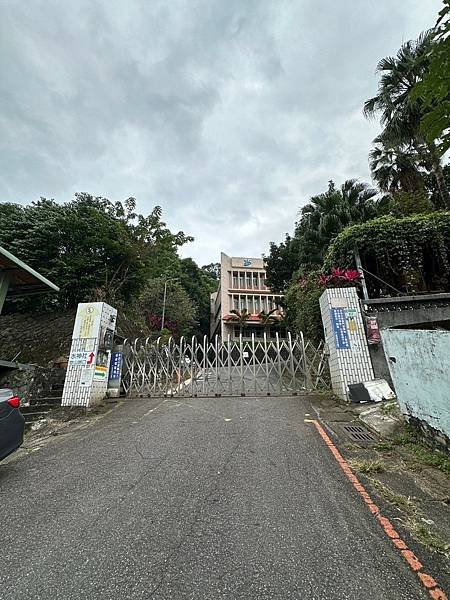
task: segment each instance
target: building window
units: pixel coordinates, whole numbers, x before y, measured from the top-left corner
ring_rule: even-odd
[[[252,327],[246,326],[248,327],[244,327],[242,333],[243,337],[247,339],[251,339],[253,334],[256,338],[262,338],[263,336],[263,329],[260,327]]]
[[[239,310],[239,296],[235,295],[233,297],[233,309],[235,310]]]
[[[247,289],[252,289],[252,275],[251,273],[247,273],[246,278],[246,285]]]
[[[255,313],[257,313],[261,312],[260,296],[255,296],[254,299],[254,309]]]
[[[253,297],[251,296],[247,296],[247,308],[250,314],[254,312],[253,303]]]
[[[241,272],[239,274],[239,285],[240,289],[245,289],[245,273]]]
[[[246,300],[245,296],[241,296],[240,299],[240,310],[241,312],[245,310],[246,308]]]
[[[233,272],[233,281],[232,286],[233,284],[233,289],[238,289],[238,272]]]
[[[258,273],[254,273],[253,276],[253,289],[259,289],[259,278]]]

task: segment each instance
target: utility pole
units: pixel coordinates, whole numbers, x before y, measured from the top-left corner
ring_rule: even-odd
[[[364,272],[358,250],[355,250],[354,255],[357,268],[361,276],[361,280],[363,292],[364,300],[368,300],[369,296],[365,279]]]
[[[163,303],[162,313],[161,326],[161,332],[163,331],[165,322],[165,312],[166,306],[167,290],[167,286],[168,282],[172,281],[176,281],[179,279],[177,278],[169,278],[165,280],[164,288]]]

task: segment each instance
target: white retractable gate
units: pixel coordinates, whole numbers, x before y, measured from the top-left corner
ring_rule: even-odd
[[[293,395],[315,389],[326,384],[325,366],[326,362],[323,345],[317,348],[304,340],[302,335],[294,337],[288,332],[286,338],[282,338],[277,334],[275,339],[268,339],[266,335],[261,338],[230,340],[223,341],[218,337],[211,341],[205,336],[201,341],[194,337],[190,341],[182,337],[178,342],[171,338],[166,342],[139,338],[124,343],[124,363],[123,386],[126,394],[130,396],[186,396],[191,397],[232,396]]]

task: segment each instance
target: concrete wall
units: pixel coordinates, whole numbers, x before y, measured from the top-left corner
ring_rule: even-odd
[[[372,364],[374,372],[375,378],[381,379],[385,379],[394,390],[395,387],[391,377],[388,364],[385,355],[382,343],[374,345],[369,345],[369,351]]]
[[[371,299],[362,301],[364,312],[366,316],[376,317],[380,330],[395,328],[433,329],[440,328],[450,329],[450,294],[444,293],[415,296],[404,296],[400,297]],[[389,367],[386,361],[382,345],[369,346],[370,354],[374,371],[376,377],[386,379],[395,390],[395,385],[390,375]]]
[[[441,442],[447,444],[450,437],[450,331],[404,330],[388,329],[381,332],[385,353],[402,412],[409,417],[430,429]]]
[[[62,313],[32,314],[13,314],[0,316],[0,359],[12,361],[17,355],[16,360],[21,363],[33,363],[43,366],[49,366],[57,357],[69,355],[75,310]]]

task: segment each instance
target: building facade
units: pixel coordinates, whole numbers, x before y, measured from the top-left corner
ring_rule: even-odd
[[[230,257],[222,252],[221,257],[221,276],[218,290],[211,295],[211,312],[210,331],[211,337],[218,335],[224,340],[228,338],[237,339],[241,333],[244,338],[250,338],[254,332],[256,337],[262,337],[265,329],[268,336],[274,335],[275,330],[281,330],[279,324],[282,319],[282,311],[279,305],[282,296],[274,293],[265,285],[266,273],[263,259],[259,258]],[[241,313],[246,310],[250,316],[242,324],[232,310]],[[275,310],[269,323],[264,323],[260,313],[268,313]]]

